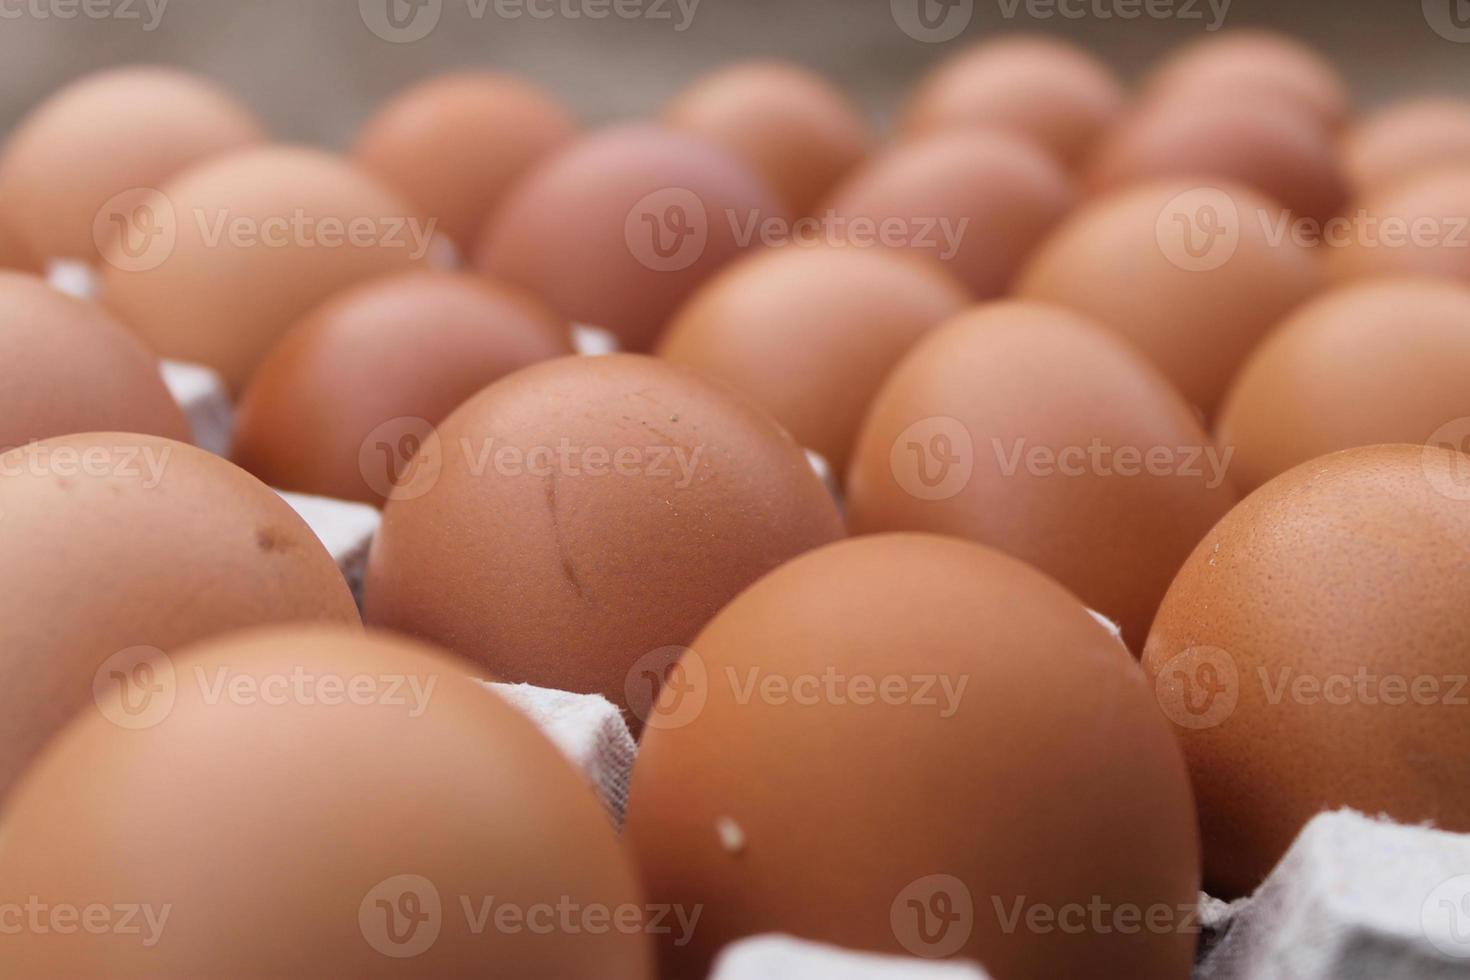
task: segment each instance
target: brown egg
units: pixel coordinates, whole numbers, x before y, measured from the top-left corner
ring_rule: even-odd
[[[1314,115],[1331,129],[1344,123],[1352,107],[1345,79],[1334,66],[1313,49],[1287,35],[1261,30],[1232,30],[1209,35],[1179,49],[1151,73],[1145,84],[1145,97],[1189,91],[1259,93],[1293,103]]]
[[[1294,103],[1258,94],[1252,97],[1231,90],[1200,96],[1185,93],[1156,100],[1143,107],[1105,137],[1087,163],[1085,180],[1092,189],[1102,191],[1157,178],[1221,178],[1255,188],[1305,217],[1321,221],[1336,215],[1348,197],[1347,183],[1334,139],[1324,124]]]
[[[1446,98],[1417,98],[1390,105],[1355,124],[1343,137],[1342,151],[1346,168],[1354,186],[1365,191],[1439,168],[1470,166],[1470,101]]]
[[[573,139],[578,128],[570,113],[537,86],[513,76],[489,73],[459,73],[433,79],[407,90],[381,108],[359,134],[351,155],[355,161],[437,220],[440,228],[466,254],[474,248],[479,231],[511,187],[529,169]]]
[[[1178,180],[1151,183],[1099,197],[1080,210],[1036,249],[1017,283],[1018,296],[1068,307],[1106,325],[1140,349],[1192,403],[1210,417],[1238,367],[1267,330],[1320,287],[1323,277],[1319,258],[1311,246],[1280,226],[1289,216],[1279,204],[1242,187],[1216,180],[1206,185]]]
[[[232,459],[276,488],[380,504],[388,496],[401,463],[401,440],[419,440],[465,400],[499,378],[538,361],[571,353],[568,328],[539,303],[521,292],[464,274],[413,272],[370,281],[337,295],[291,330],[258,368],[243,395],[236,422]]]
[[[873,136],[856,106],[828,80],[794,65],[775,63],[744,63],[724,68],[697,81],[666,109],[662,119],[669,126],[721,146],[766,181],[792,214],[809,214],[827,194],[866,155]]]
[[[630,351],[652,348],[673,312],[703,280],[746,248],[761,245],[763,224],[787,225],[786,216],[763,183],[735,159],[717,147],[681,133],[640,125],[617,127],[588,136],[540,165],[509,196],[482,236],[478,265],[491,275],[532,290],[570,320],[611,330]]]
[[[1215,895],[1234,896],[1254,889],[1313,814],[1346,806],[1411,824],[1427,820],[1448,831],[1470,831],[1470,787],[1462,777],[1470,740],[1463,704],[1470,636],[1470,580],[1464,573],[1470,546],[1470,458],[1444,448],[1402,445],[1353,449],[1308,462],[1271,481],[1242,502],[1202,541],[1173,584],[1150,634],[1143,661],[1186,752],[1200,805],[1207,881]]]
[[[1347,212],[1346,221],[1327,239],[1329,270],[1337,280],[1390,275],[1442,276],[1470,282],[1470,165],[1424,172],[1369,192]]]
[[[585,782],[518,711],[463,675],[464,663],[400,639],[324,629],[275,629],[223,637],[153,663],[151,695],[130,685],[99,690],[96,707],[78,717],[17,792],[0,846],[0,900],[15,908],[131,910],[136,929],[19,929],[0,948],[0,970],[9,976],[109,976],[188,980],[204,976],[397,978],[487,976],[650,979],[653,959],[633,868]]]
[[[426,638],[483,663],[500,678],[578,692],[595,692],[625,706],[630,671],[645,654],[689,641],[721,606],[751,582],[794,555],[843,536],[835,505],[793,440],[756,407],[685,370],[648,357],[616,355],[602,358],[564,358],[522,370],[474,397],[449,417],[401,477],[370,556],[365,585],[365,616],[371,624]]]
[[[38,270],[39,264],[27,251],[15,233],[4,220],[5,206],[0,203],[0,269],[33,272]]]
[[[680,661],[649,725],[631,787],[627,829],[651,902],[704,907],[699,929],[686,947],[661,942],[665,978],[703,977],[709,959],[724,943],[757,933],[783,933],[861,950],[977,960],[997,978],[1187,978],[1193,956],[1199,855],[1194,812],[1184,765],[1141,672],[1124,648],[1063,588],[1023,563],[970,543],[923,535],[893,535],[846,541],[796,559],[755,584],[719,613]],[[1116,924],[1151,907],[1164,926],[1125,934]]]
[[[96,260],[102,244],[96,233],[110,229],[106,220],[98,224],[99,213],[130,214],[144,199],[143,190],[156,190],[185,169],[216,156],[262,141],[265,137],[255,115],[208,81],[176,69],[150,66],[115,69],[89,75],[58,92],[34,110],[11,135],[0,158],[0,196],[7,219],[29,252],[40,259],[61,258]]]
[[[944,62],[921,82],[906,111],[902,125],[906,137],[921,136],[953,128],[1000,129],[1033,140],[1069,167],[1077,163],[1095,140],[1115,123],[1124,109],[1126,94],[1114,71],[1076,46],[1049,37],[1022,35],[977,44]]]
[[[0,752],[0,797],[6,792],[28,761],[113,672],[130,670],[130,656],[144,648],[167,652],[217,633],[253,625],[305,620],[357,624],[357,611],[341,573],[313,533],[275,493],[224,459],[184,444],[144,435],[90,432],[45,440],[0,455],[0,681],[0,709],[5,735]]]
[[[291,325],[331,295],[365,279],[419,267],[429,249],[432,229],[387,189],[338,158],[313,150],[273,147],[230,155],[192,170],[167,185],[136,218],[145,224],[129,227],[107,252],[102,287],[103,300],[162,356],[205,364],[219,372],[233,391],[239,391],[259,361]]]
[[[972,132],[960,130],[897,146],[876,158],[845,183],[828,203],[845,232],[844,243],[860,246],[870,243],[860,230],[877,228],[873,240],[937,258],[980,299],[999,296],[1007,289],[1023,257],[1070,208],[1076,197],[1069,178],[1049,156],[1026,141],[998,132]]]
[[[1470,392],[1464,380],[1470,376],[1470,287],[1450,281],[1385,279],[1349,284],[1324,293],[1289,316],[1254,353],[1233,384],[1219,419],[1218,442],[1234,454],[1237,487],[1246,492],[1299,464],[1341,449],[1389,443],[1423,443],[1442,427],[1470,417]]]
[[[157,360],[129,332],[97,305],[64,295],[33,276],[0,271],[0,452],[39,439],[79,432],[106,430],[139,432],[185,441],[189,439],[189,427],[163,382]]]
[[[932,263],[894,251],[797,247],[790,246],[752,256],[731,266],[702,288],[679,313],[659,347],[660,356],[722,381],[749,397],[788,429],[800,444],[821,454],[838,474],[844,473],[862,418],[887,373],[904,352],[930,328],[965,308],[971,302],[964,288]]]
[[[1187,404],[1150,365],[1103,328],[1066,310],[1030,303],[1002,302],[961,314],[924,339],[898,364],[881,389],[864,424],[848,483],[848,521],[853,534],[913,530],[963,537],[998,548],[1043,570],[1121,626],[1129,647],[1140,651],[1150,622],[1174,574],[1201,537],[1236,502],[1226,468]]]

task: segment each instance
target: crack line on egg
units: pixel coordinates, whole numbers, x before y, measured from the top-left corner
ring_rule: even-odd
[[[580,598],[586,601],[589,597],[568,551],[564,537],[559,512],[558,475],[554,472],[549,475],[545,487],[546,501],[551,517],[558,554],[564,576],[575,588]]]

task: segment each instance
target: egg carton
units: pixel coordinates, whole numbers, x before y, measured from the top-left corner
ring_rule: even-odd
[[[1229,903],[1201,894],[1199,913],[1201,936],[1194,980],[1470,980],[1470,836],[1399,824],[1346,810],[1321,814],[1308,823],[1284,858],[1253,896]],[[537,724],[594,787],[615,825],[621,827],[636,747],[622,713],[605,698],[534,687],[485,683]],[[844,978],[855,980],[977,980],[987,975],[976,965],[855,953],[781,936],[762,936],[734,943],[718,960],[710,980],[766,980]],[[281,494],[325,544],[359,599],[367,555],[381,520],[377,509],[367,505],[292,493]],[[170,362],[162,366],[165,380],[190,422],[196,443],[220,454],[228,450],[232,418],[231,398],[217,375],[205,367]],[[575,334],[578,352],[593,356],[617,351],[615,340],[603,331],[579,326]],[[69,267],[52,271],[52,283],[77,295],[91,295],[87,271]],[[821,457],[811,454],[814,469],[836,496],[836,481]]]
[[[1470,836],[1397,823],[1345,810],[1318,815],[1310,821],[1266,881],[1250,898],[1210,909],[1211,920],[1194,980],[1442,980],[1470,977]]]

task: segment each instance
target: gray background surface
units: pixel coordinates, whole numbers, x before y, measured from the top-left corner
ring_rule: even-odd
[[[1146,0],[1191,9],[1194,16],[1119,18],[1117,12],[1145,0],[1059,0],[1074,17],[1057,12],[1055,0],[974,0],[967,29],[947,44],[918,42],[899,29],[889,0],[700,0],[684,31],[676,0],[615,0],[659,8],[673,18],[569,17],[558,10],[588,10],[614,0],[442,0],[438,27],[414,43],[388,43],[368,30],[357,0],[0,0],[0,130],[8,130],[32,104],[68,80],[100,67],[143,60],[190,67],[219,80],[256,108],[282,140],[342,146],[378,102],[404,85],[446,69],[481,66],[522,72],[548,87],[592,123],[652,112],[692,77],[722,62],[755,56],[789,58],[826,73],[848,88],[881,123],[923,68],[964,44],[1004,31],[1042,31],[1078,40],[1132,77],[1168,47],[1202,34],[1211,14],[1206,0]],[[1364,105],[1417,89],[1470,94],[1470,1],[1447,0],[1234,0],[1224,19],[1225,27],[1264,25],[1281,28],[1315,44],[1343,67]],[[1464,38],[1443,36],[1430,25],[1455,6],[1467,17]],[[166,4],[153,30],[147,30],[149,4]],[[554,15],[540,18],[514,6],[524,1]],[[92,17],[77,11],[82,3],[99,5]]]

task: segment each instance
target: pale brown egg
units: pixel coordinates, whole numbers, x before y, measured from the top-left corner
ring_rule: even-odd
[[[1346,212],[1345,218],[1326,240],[1330,274],[1338,280],[1394,275],[1438,276],[1470,282],[1470,165],[1426,171],[1368,192]]]
[[[1198,96],[1187,92],[1154,100],[1140,108],[1102,140],[1085,165],[1085,182],[1097,192],[1158,178],[1223,179],[1254,188],[1308,218],[1322,221],[1338,213],[1348,196],[1347,182],[1335,139],[1322,122],[1295,104],[1266,95],[1222,90]]]
[[[704,909],[691,943],[660,942],[666,980],[703,977],[711,956],[729,941],[760,933],[781,933],[860,950],[979,961],[995,978],[1119,978],[1185,980],[1194,957],[1199,847],[1187,772],[1142,673],[1128,652],[1066,590],[1024,563],[968,542],[924,535],[885,535],[842,542],[793,560],[755,584],[723,609],[679,660],[647,729],[630,791],[627,831],[652,902]],[[1066,917],[1072,927],[1042,931],[1014,926],[1035,909]],[[1152,909],[1160,926],[1124,932],[1113,916]],[[1089,902],[1104,909],[1101,919],[1087,919]]]
[[[660,649],[689,642],[722,605],[757,578],[797,554],[843,536],[837,508],[796,443],[769,417],[731,392],[677,366],[642,355],[564,358],[527,368],[488,388],[452,413],[401,474],[370,556],[363,601],[368,623],[430,640],[484,664],[499,678],[577,692],[599,693],[626,707],[631,673],[642,658]]]
[[[31,275],[0,271],[0,452],[39,439],[87,431],[132,431],[184,441],[189,438],[189,426],[163,382],[157,359],[127,330],[96,304],[64,295]]]
[[[1262,336],[1293,308],[1313,294],[1324,280],[1319,255],[1289,229],[1289,213],[1279,204],[1248,189],[1220,181],[1196,182],[1176,180],[1140,185],[1095,199],[1077,212],[1035,250],[1017,283],[1017,296],[1067,307],[1101,322],[1138,348],[1207,417],[1213,416],[1231,378]]]
[[[127,226],[106,253],[102,284],[102,299],[154,350],[164,357],[200,363],[215,369],[237,393],[261,359],[291,325],[334,293],[373,277],[421,267],[432,245],[433,228],[393,193],[339,158],[313,150],[273,147],[229,155],[184,173],[129,216]]]
[[[755,62],[733,65],[699,79],[666,108],[661,119],[669,127],[709,140],[741,160],[768,184],[792,214],[806,215],[862,160],[874,138],[864,118],[843,92],[822,77],[794,65]]]
[[[413,272],[370,281],[337,295],[292,329],[256,370],[240,401],[231,456],[239,464],[275,488],[380,504],[386,499],[403,462],[403,440],[420,440],[461,403],[491,383],[531,363],[571,353],[568,326],[527,294],[474,276],[449,273]]]
[[[1250,892],[1274,866],[1304,824],[1318,812],[1346,807],[1408,823],[1432,822],[1447,831],[1470,831],[1470,786],[1462,776],[1470,741],[1463,700],[1470,648],[1470,578],[1464,573],[1470,542],[1470,457],[1445,448],[1400,445],[1349,450],[1307,462],[1259,488],[1212,530],[1182,569],[1159,612],[1143,657],[1162,706],[1174,722],[1190,766],[1201,815],[1206,883],[1214,894],[1229,897]]]
[[[1114,71],[1075,45],[1044,36],[1021,35],[980,43],[945,61],[920,83],[905,112],[901,127],[906,137],[923,136],[951,128],[1000,129],[1034,140],[1069,168],[1079,162],[1088,148],[1122,116],[1127,96]]]
[[[333,629],[276,628],[230,635],[151,662],[152,672],[107,685],[17,790],[0,844],[0,900],[12,908],[101,909],[136,928],[18,929],[0,947],[0,971],[9,976],[107,976],[186,980],[208,976],[401,978],[494,976],[651,980],[653,957],[634,869],[585,781],[523,715],[464,674],[467,664],[405,640]]]
[[[6,218],[30,254],[41,260],[56,258],[96,261],[109,227],[105,218],[99,228],[98,214],[128,215],[145,200],[145,190],[157,190],[182,171],[211,158],[264,141],[261,125],[251,112],[205,79],[171,68],[149,66],[115,69],[89,75],[59,91],[31,112],[10,137],[0,158],[0,195]]]
[[[1447,98],[1415,98],[1389,105],[1353,125],[1343,136],[1342,151],[1348,174],[1355,188],[1365,192],[1434,169],[1470,166],[1470,101]]]
[[[1387,443],[1423,443],[1445,427],[1470,417],[1470,287],[1453,281],[1380,279],[1345,285],[1325,293],[1294,312],[1257,349],[1234,382],[1221,412],[1217,433],[1221,448],[1233,454],[1233,471],[1240,489],[1246,492],[1301,463],[1338,450]]]
[[[1232,30],[1212,34],[1178,49],[1151,73],[1144,84],[1145,97],[1186,92],[1258,93],[1291,102],[1315,116],[1331,129],[1345,122],[1351,110],[1351,98],[1345,79],[1335,66],[1314,49],[1285,34],[1261,30]]]
[[[44,440],[0,454],[0,673],[0,711],[5,736],[0,748],[0,797],[55,731],[117,674],[130,674],[149,651],[168,651],[227,630],[291,621],[359,622],[353,599],[337,566],[309,528],[283,500],[253,477],[217,456],[178,442],[137,434],[87,433]]]
[[[1140,651],[1151,620],[1176,571],[1207,531],[1236,501],[1227,466],[1183,398],[1133,350],[1099,325],[1068,311],[1035,303],[1001,302],[962,314],[925,338],[894,369],[875,399],[862,431],[848,483],[847,510],[851,532],[920,531],[963,537],[998,548],[1049,574],[1119,626],[1129,647]]]
[[[578,127],[571,114],[548,94],[527,81],[509,75],[465,72],[432,79],[407,90],[382,107],[360,132],[351,153],[352,159],[438,222],[440,228],[466,255],[474,248],[479,231],[517,179],[575,137]]]
[[[585,137],[543,163],[518,185],[484,229],[477,264],[488,274],[533,291],[570,321],[611,330],[628,350],[650,350],[675,310],[699,284],[742,251],[763,245],[763,227],[786,228],[790,222],[771,191],[743,164],[718,147],[688,135],[645,125],[616,127]]]
[[[1005,292],[1024,257],[1075,203],[1076,195],[1069,177],[1052,158],[1029,142],[1000,132],[973,132],[959,130],[896,146],[868,163],[838,189],[828,203],[835,240],[848,247],[886,246],[905,249],[939,260],[979,298],[992,298]]]
[[[839,475],[845,472],[860,422],[880,385],[897,360],[929,329],[965,308],[971,302],[965,288],[932,263],[893,251],[788,246],[750,257],[731,266],[704,287],[679,312],[658,348],[659,356],[725,382],[748,397],[786,427],[800,444],[821,454]]]

